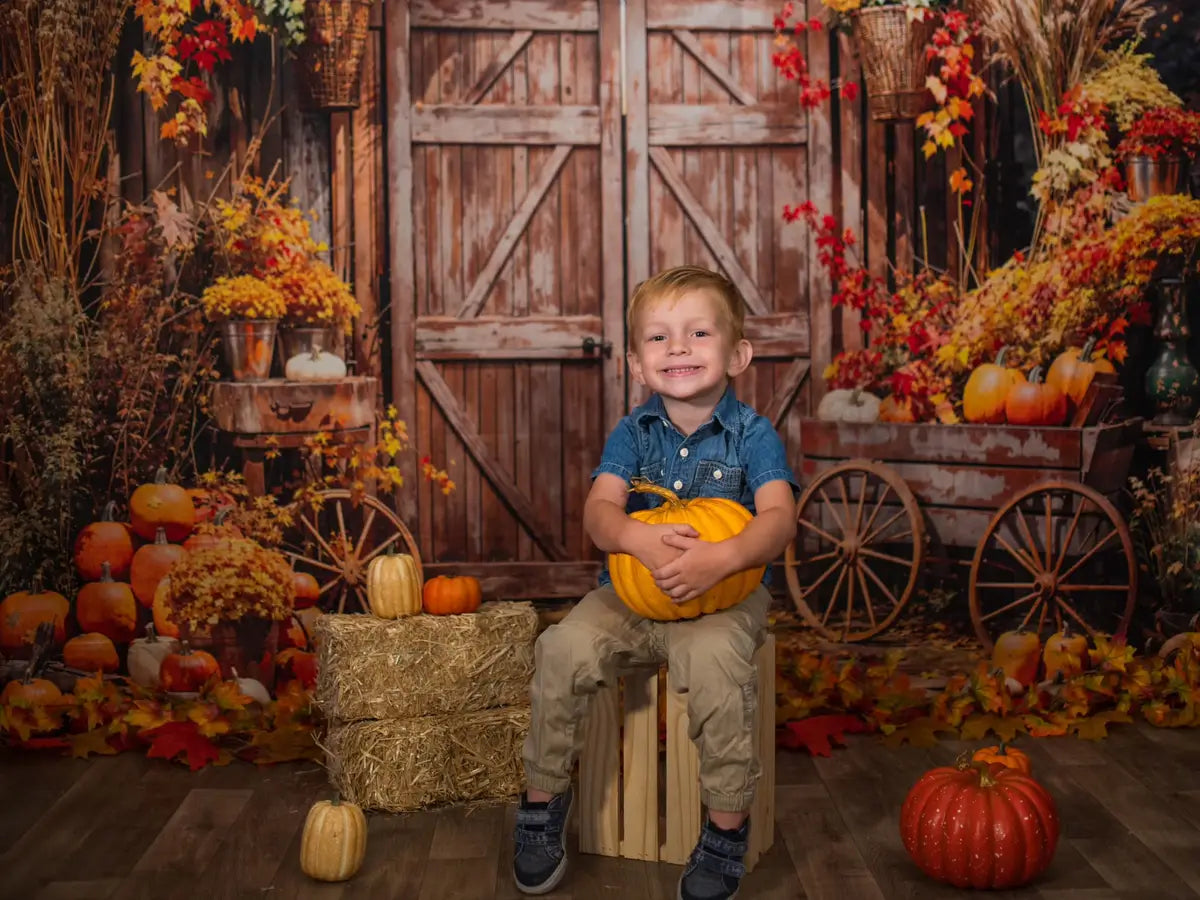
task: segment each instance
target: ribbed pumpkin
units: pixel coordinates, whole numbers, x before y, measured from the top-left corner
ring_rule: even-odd
[[[481,586],[478,580],[472,576],[460,576],[445,575],[434,577],[424,584],[422,595],[422,605],[425,612],[434,615],[447,615],[471,613],[479,608],[482,598]]]
[[[1053,681],[1060,675],[1064,678],[1069,678],[1082,672],[1089,660],[1087,636],[1073,631],[1069,622],[1065,622],[1062,630],[1053,634],[1047,639],[1043,651],[1043,659],[1045,666],[1044,680]]]
[[[397,554],[389,551],[386,555],[378,556],[370,562],[367,574],[367,597],[372,613],[381,619],[392,619],[419,614],[422,610],[423,580],[419,564],[410,554]]]
[[[135,638],[137,631],[137,602],[129,584],[112,580],[107,562],[102,567],[101,580],[83,585],[77,595],[75,614],[79,627],[85,631],[103,633],[116,643],[127,643]]]
[[[102,574],[101,563],[108,561],[113,578],[119,579],[127,576],[134,553],[132,534],[127,524],[115,521],[116,504],[111,501],[106,505],[100,520],[86,525],[77,535],[73,549],[73,560],[80,576],[86,581],[100,580]]]
[[[1115,369],[1111,362],[1104,358],[1093,358],[1092,354],[1095,346],[1096,338],[1089,337],[1082,348],[1069,348],[1054,359],[1047,372],[1045,380],[1047,384],[1055,386],[1065,395],[1075,408],[1082,402],[1095,375],[1101,373],[1115,373]]]
[[[199,550],[227,546],[231,540],[244,537],[242,531],[236,526],[226,522],[230,508],[221,508],[212,518],[211,522],[199,523],[194,531],[182,544],[183,549],[189,552],[194,552]]]
[[[736,573],[715,585],[699,597],[678,605],[656,585],[649,570],[631,554],[609,554],[608,563],[614,589],[628,607],[644,617],[657,620],[689,619],[733,606],[745,599],[761,581],[766,567],[761,566]],[[704,541],[717,542],[738,535],[752,519],[751,513],[737,502],[723,498],[700,498],[684,501],[667,488],[639,481],[632,488],[633,492],[654,494],[665,501],[660,507],[632,512],[632,518],[650,524],[686,524],[692,526]]]
[[[192,650],[187,641],[183,641],[180,649],[165,656],[160,667],[160,685],[163,690],[171,692],[187,692],[198,691],[209,679],[220,674],[219,666],[215,658],[204,650]]]
[[[99,671],[110,673],[116,672],[119,667],[119,661],[116,649],[111,639],[102,633],[90,632],[75,637],[67,641],[63,649],[63,659],[66,665],[82,671],[91,673]]]
[[[976,762],[955,767],[939,767],[924,774],[908,794],[902,807],[900,825],[902,841],[911,858],[930,878],[961,888],[1010,889],[1029,883],[1048,868],[1059,838],[1059,820],[1053,799],[1035,779],[1014,769]]]
[[[293,607],[298,610],[307,608],[316,605],[320,599],[320,586],[314,576],[307,572],[298,571],[293,573],[293,583],[296,596]]]
[[[159,687],[161,666],[166,656],[178,649],[180,645],[178,641],[170,637],[159,637],[153,624],[147,623],[145,630],[146,636],[133,641],[130,645],[127,656],[127,666],[131,680],[137,684],[154,689]]]
[[[990,765],[995,764],[1016,770],[1027,775],[1032,775],[1032,763],[1028,755],[1016,748],[1010,746],[1002,741],[999,745],[989,746],[976,751],[972,756],[972,761],[979,762]]]
[[[1032,685],[1037,677],[1041,647],[1040,639],[1036,633],[1021,628],[1014,631],[1008,631],[999,635],[992,648],[991,667],[1002,670],[1005,677],[1013,679],[1025,687]]]
[[[157,528],[154,542],[140,547],[135,554],[130,569],[130,581],[133,592],[139,603],[146,608],[152,608],[155,594],[159,584],[173,566],[188,554],[184,547],[167,541],[166,528]]]
[[[1004,366],[1004,358],[1008,348],[1001,348],[994,362],[981,364],[973,370],[966,383],[963,396],[963,416],[970,423],[1003,424],[1006,419],[1006,401],[1013,386],[1025,380],[1024,375],[1018,370]]]
[[[180,627],[172,618],[172,610],[169,602],[170,576],[166,575],[159,583],[155,591],[152,603],[152,613],[154,628],[160,636],[171,638],[179,638],[181,634]]]
[[[303,829],[300,852],[301,870],[312,879],[329,882],[344,881],[354,876],[361,866],[366,852],[367,824],[361,807],[335,798],[331,801],[318,801],[309,809]]]
[[[1067,418],[1068,408],[1066,395],[1057,387],[1041,380],[1042,367],[1035,367],[1030,373],[1027,382],[1017,383],[1010,390],[1005,402],[1005,412],[1008,423],[1015,425],[1044,426],[1061,426]]]
[[[165,528],[167,539],[173,542],[182,541],[188,536],[194,526],[196,515],[192,500],[184,488],[176,484],[168,483],[166,467],[159,467],[153,482],[141,485],[135,489],[130,499],[130,519],[133,530],[145,540],[154,540],[158,528]]]
[[[65,622],[70,610],[70,604],[62,594],[44,589],[39,578],[35,578],[33,586],[27,591],[19,591],[9,595],[0,603],[0,651],[11,656],[27,655],[30,647],[34,641],[38,625],[51,621],[54,625],[54,644],[61,645],[66,638]]]

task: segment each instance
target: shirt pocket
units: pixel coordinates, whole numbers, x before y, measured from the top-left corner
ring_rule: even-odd
[[[745,485],[745,471],[743,467],[728,464],[719,460],[700,460],[697,470],[697,480],[700,485],[700,495],[720,497],[740,502]]]
[[[663,486],[665,475],[665,462],[660,460],[652,463],[647,463],[640,466],[639,473],[640,477],[659,486]]]

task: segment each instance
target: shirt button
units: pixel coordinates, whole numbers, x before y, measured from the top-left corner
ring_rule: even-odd
[[[680,456],[686,458],[689,453],[688,449],[685,447],[680,449]]]
[[[714,470],[713,477],[718,480],[722,478],[722,471],[718,469]]]
[[[676,480],[673,486],[674,490],[678,491],[683,488],[683,482],[680,480]]]

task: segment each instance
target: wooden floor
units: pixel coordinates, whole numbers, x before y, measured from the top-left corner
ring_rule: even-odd
[[[309,803],[329,792],[321,769],[306,764],[260,769],[242,763],[198,773],[130,753],[85,761],[10,752],[0,756],[0,896],[7,898],[187,898],[403,898],[407,900],[516,900],[507,869],[513,813],[512,805],[473,810],[452,809],[405,816],[371,816],[367,859],[358,877],[342,886],[309,883],[297,866],[299,829]],[[1159,900],[1200,897],[1200,731],[1158,730],[1140,725],[1120,727],[1103,743],[1056,739],[1024,742],[1040,778],[1057,800],[1065,831],[1051,870],[1033,887],[988,897],[1043,900]],[[777,844],[745,881],[741,896],[751,900],[963,897],[963,893],[928,882],[909,862],[898,840],[896,819],[905,792],[924,768],[951,761],[966,746],[949,741],[932,750],[889,749],[873,738],[858,738],[827,760],[779,751]],[[553,899],[674,900],[679,867],[574,855],[569,876]]]

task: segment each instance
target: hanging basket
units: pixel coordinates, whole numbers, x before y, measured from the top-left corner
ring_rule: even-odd
[[[358,107],[361,64],[367,41],[372,0],[306,0],[304,12],[306,35],[299,54],[312,107],[324,110],[350,110]]]
[[[854,28],[865,77],[871,115],[876,121],[901,121],[914,119],[928,108],[931,97],[926,86],[929,65],[925,51],[935,29],[935,22],[930,15],[923,20],[909,20],[905,6],[884,6],[860,9],[853,14]]]

